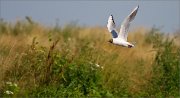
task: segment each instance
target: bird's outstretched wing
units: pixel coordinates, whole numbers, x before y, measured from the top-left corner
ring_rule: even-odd
[[[134,8],[132,12],[127,16],[121,25],[120,31],[118,35],[118,37],[119,37],[125,40],[126,42],[127,40],[128,32],[131,21],[134,19],[137,13],[139,6],[138,4],[138,6]]]
[[[110,15],[108,19],[107,27],[109,32],[111,32],[113,38],[117,38],[118,36],[118,35],[115,29],[116,26],[112,15]]]

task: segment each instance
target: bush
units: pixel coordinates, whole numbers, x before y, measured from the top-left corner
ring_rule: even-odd
[[[21,96],[42,97],[68,97],[97,96],[111,96],[111,94],[106,90],[102,84],[102,72],[101,74],[102,69],[99,65],[94,63],[87,60],[82,56],[78,56],[76,59],[72,60],[69,58],[67,58],[67,55],[62,53],[58,50],[55,49],[56,45],[59,41],[55,41],[50,47],[49,50],[45,47],[39,46],[37,41],[36,43],[36,38],[34,38],[32,42],[32,45],[29,46],[26,51],[17,57],[17,60],[14,61],[14,66],[6,72],[5,76],[7,81],[23,81],[24,83],[24,87],[26,84],[27,88],[23,88],[19,89],[22,90],[17,95]],[[22,93],[26,92],[27,94],[25,95]],[[90,47],[86,47],[87,49]]]
[[[174,44],[173,39],[166,38],[164,41],[162,39],[159,41],[158,37],[157,39],[153,39],[154,41],[153,45],[156,51],[157,51],[153,65],[153,76],[151,81],[152,85],[152,87],[150,91],[150,95],[151,94],[154,96],[165,96],[163,97],[172,96],[179,96],[180,85],[179,77],[180,73],[179,69],[180,61],[180,48],[177,48]],[[160,38],[164,38],[166,37],[161,34],[159,34],[157,35],[161,37]]]

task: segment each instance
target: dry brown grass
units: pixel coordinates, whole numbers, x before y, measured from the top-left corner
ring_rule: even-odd
[[[86,27],[82,28],[80,27],[72,28],[65,30],[65,28],[58,31],[53,31],[53,29],[48,27],[38,25],[32,28],[31,33],[25,34],[23,33],[15,36],[11,34],[2,34],[0,37],[0,53],[1,51],[0,58],[0,74],[2,74],[0,81],[3,82],[5,77],[3,77],[6,71],[13,66],[13,62],[17,59],[20,64],[21,60],[21,55],[23,56],[29,45],[31,45],[33,38],[36,38],[36,42],[38,42],[38,45],[48,48],[51,46],[54,41],[58,39],[59,41],[57,44],[56,49],[63,53],[65,51],[69,51],[69,58],[73,58],[77,56],[81,53],[81,49],[85,45],[92,49],[93,52],[86,52],[85,56],[91,56],[90,60],[94,60],[94,62],[104,67],[103,71],[104,75],[104,81],[106,85],[112,87],[117,85],[114,84],[126,84],[123,86],[128,86],[128,91],[133,95],[138,93],[144,90],[148,84],[148,82],[152,76],[152,63],[154,62],[154,58],[156,54],[152,45],[153,44],[149,44],[145,41],[147,36],[148,30],[143,28],[139,28],[129,33],[128,41],[132,42],[136,42],[135,47],[130,49],[124,47],[118,46],[108,43],[108,41],[111,37],[110,33],[108,32],[106,28],[100,27],[90,27],[92,28]],[[35,85],[35,81],[32,77],[25,77],[25,74],[18,82],[20,86],[24,89],[27,84],[26,78],[32,78],[29,82]],[[178,46],[180,40],[178,35],[175,41]],[[4,86],[1,82],[0,87]],[[62,34],[67,34],[65,33],[69,33],[67,36]],[[50,38],[53,41],[49,41]],[[98,54],[99,51],[102,54]]]

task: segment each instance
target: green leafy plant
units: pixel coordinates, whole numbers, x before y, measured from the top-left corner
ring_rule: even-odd
[[[6,82],[5,85],[4,90],[3,97],[10,97],[14,96],[14,97],[18,94],[19,90],[19,88],[17,84],[15,83],[10,82]]]

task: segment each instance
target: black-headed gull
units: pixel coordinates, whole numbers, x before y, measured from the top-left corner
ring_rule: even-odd
[[[134,47],[135,46],[131,43],[127,42],[128,30],[131,22],[135,17],[137,13],[139,6],[138,4],[138,6],[134,8],[132,12],[131,11],[130,15],[127,16],[121,25],[120,31],[118,35],[117,31],[115,29],[116,26],[112,15],[109,16],[108,21],[107,27],[109,32],[111,32],[112,36],[112,39],[109,40],[109,42],[114,44],[117,45],[124,46],[130,48]]]

